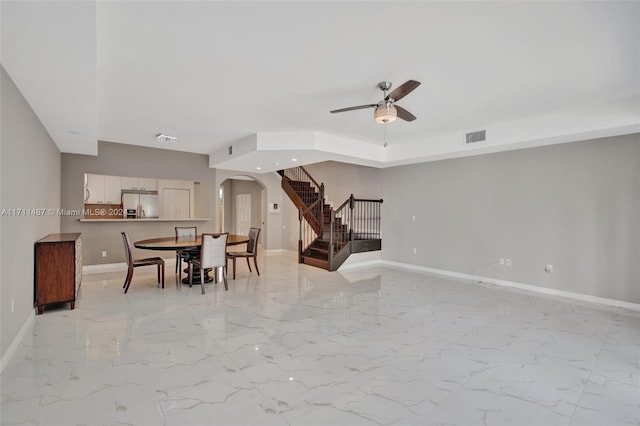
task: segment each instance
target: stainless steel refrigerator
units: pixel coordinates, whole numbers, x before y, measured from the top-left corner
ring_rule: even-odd
[[[140,191],[123,191],[122,194],[123,210],[125,218],[159,218],[159,204],[157,192],[153,191],[142,192]]]

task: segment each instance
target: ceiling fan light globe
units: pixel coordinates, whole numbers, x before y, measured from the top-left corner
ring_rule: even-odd
[[[391,123],[397,119],[397,112],[396,108],[392,105],[383,105],[377,107],[374,112],[374,122],[381,124]]]

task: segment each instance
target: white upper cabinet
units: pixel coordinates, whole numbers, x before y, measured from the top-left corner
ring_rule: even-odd
[[[121,204],[121,178],[118,176],[105,176],[105,181],[104,202],[107,204]]]
[[[146,178],[140,178],[138,179],[139,183],[139,188],[140,190],[153,191],[157,191],[158,189],[158,179]]]
[[[121,180],[121,189],[126,190],[137,190],[138,188],[138,178],[136,177],[122,177]]]
[[[92,174],[87,174],[86,177],[85,193],[84,196],[85,203],[93,204],[104,203],[104,189],[105,176]]]
[[[148,178],[126,177],[122,177],[121,180],[122,184],[121,189],[126,190],[135,190],[154,191],[158,191],[158,179]]]
[[[121,182],[119,176],[110,176],[91,174],[87,174],[85,187],[84,202],[90,204],[121,204]]]

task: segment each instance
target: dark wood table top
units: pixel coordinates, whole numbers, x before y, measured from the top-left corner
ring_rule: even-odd
[[[201,246],[201,235],[199,235],[194,238],[190,237],[165,237],[142,240],[134,242],[134,246],[139,249],[158,250],[176,250],[192,248]],[[227,240],[227,246],[231,246],[246,243],[249,241],[249,236],[229,234]]]

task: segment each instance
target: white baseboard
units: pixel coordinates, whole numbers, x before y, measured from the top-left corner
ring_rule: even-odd
[[[100,264],[94,265],[83,265],[82,270],[83,274],[92,274],[99,273],[116,271],[123,270],[127,270],[127,264],[123,262],[123,263]]]
[[[17,334],[5,352],[2,356],[0,360],[0,375],[4,369],[13,355],[19,345],[22,341],[32,323],[34,322],[35,318],[35,309],[32,309],[30,314],[27,318]]]
[[[297,256],[297,251],[285,249],[267,249],[269,250],[264,250],[266,256],[277,255],[283,254],[286,255]]]
[[[383,266],[406,270],[459,279],[469,281],[473,283],[481,282],[496,285],[501,287],[514,288],[544,294],[569,298],[576,300],[632,310],[640,312],[640,304],[567,291],[498,279],[450,271],[440,269],[385,260],[371,260],[352,264],[340,268],[340,271],[364,268],[366,267]]]

